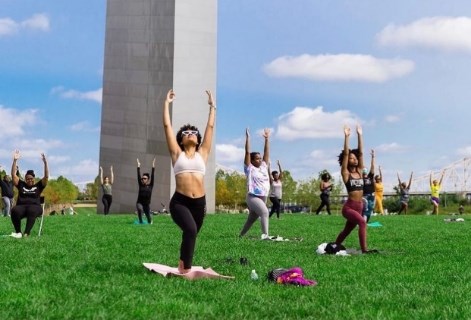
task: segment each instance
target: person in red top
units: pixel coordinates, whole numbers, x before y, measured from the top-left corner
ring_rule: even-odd
[[[15,231],[11,236],[17,238],[28,237],[34,225],[36,218],[42,215],[43,211],[41,205],[40,198],[41,194],[48,182],[49,172],[46,157],[44,153],[40,154],[44,165],[44,175],[42,179],[35,183],[35,174],[33,170],[28,170],[25,175],[25,181],[20,180],[17,174],[17,162],[20,157],[20,152],[16,149],[13,154],[13,160],[11,172],[12,180],[14,185],[18,190],[18,196],[16,204],[11,211],[11,218]],[[27,219],[26,225],[23,235],[21,232],[21,221],[23,218]]]

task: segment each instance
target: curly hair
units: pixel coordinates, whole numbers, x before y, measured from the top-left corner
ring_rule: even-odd
[[[189,124],[186,124],[180,128],[176,135],[176,140],[182,151],[184,150],[182,141],[183,141],[182,131],[191,130],[196,131],[198,132],[196,136],[197,136],[197,141],[196,150],[198,150],[201,144],[202,138],[202,137],[197,127]]]
[[[358,159],[360,155],[360,150],[358,149],[349,149],[347,155],[347,156],[351,153],[355,154],[355,155],[357,158]],[[338,161],[339,163],[341,167],[343,162],[344,157],[344,153],[343,151],[339,154],[338,159]]]
[[[327,181],[331,179],[331,175],[327,172],[326,172],[321,175],[321,179],[324,181]]]

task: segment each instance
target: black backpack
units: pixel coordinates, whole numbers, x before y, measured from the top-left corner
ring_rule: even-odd
[[[325,248],[325,253],[328,254],[335,254],[340,251],[342,250],[346,250],[346,248],[341,244],[336,244],[335,242],[331,242],[327,244]]]

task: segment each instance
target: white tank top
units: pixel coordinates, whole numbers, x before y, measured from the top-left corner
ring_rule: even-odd
[[[191,172],[196,173],[200,173],[205,176],[206,166],[202,157],[197,151],[193,158],[186,158],[185,152],[181,152],[175,163],[173,167],[175,176],[181,173]]]

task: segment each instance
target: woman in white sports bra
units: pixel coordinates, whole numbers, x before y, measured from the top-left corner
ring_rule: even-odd
[[[209,109],[209,116],[204,135],[204,140],[196,127],[189,124],[182,126],[175,137],[170,119],[169,106],[175,99],[175,93],[173,89],[168,91],[164,104],[163,113],[163,124],[169,151],[171,157],[174,170],[176,185],[175,192],[169,204],[169,209],[172,219],[183,231],[178,269],[182,274],[191,271],[193,257],[196,241],[196,237],[202,226],[206,210],[206,202],[205,195],[204,178],[207,160],[211,150],[214,128],[216,106],[211,92],[207,90]]]

